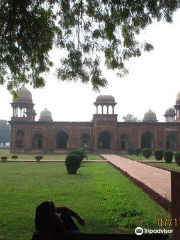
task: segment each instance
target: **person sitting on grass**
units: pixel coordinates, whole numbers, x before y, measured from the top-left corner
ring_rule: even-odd
[[[51,234],[54,238],[55,239],[65,234],[81,234],[81,232],[77,226],[72,218],[72,217],[76,218],[79,223],[80,224],[84,226],[85,222],[77,213],[70,209],[66,207],[55,207],[53,201],[46,201],[42,203],[36,208],[35,222],[36,230],[39,232]],[[57,215],[60,214],[60,216]]]

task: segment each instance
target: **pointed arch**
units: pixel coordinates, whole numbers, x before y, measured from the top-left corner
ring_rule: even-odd
[[[146,131],[148,132],[143,133],[141,137],[141,149],[146,148],[154,149],[154,133],[153,135],[150,131]]]
[[[39,149],[43,148],[43,136],[39,133],[37,133],[33,135],[32,140],[32,148],[35,149]]]
[[[86,148],[84,149],[90,148],[90,138],[89,134],[85,133],[84,133],[82,134],[81,135],[81,147]]]
[[[167,136],[166,139],[166,149],[172,150],[176,150],[177,148],[177,143],[176,136],[173,134],[171,134]]]
[[[111,134],[106,130],[102,131],[98,136],[98,148],[101,149],[110,149],[111,147]]]
[[[69,148],[69,137],[67,133],[63,131],[61,131],[57,133],[56,136],[56,148]]]
[[[123,150],[127,150],[129,147],[130,138],[128,134],[124,133],[122,135],[121,133],[120,140],[120,149]]]

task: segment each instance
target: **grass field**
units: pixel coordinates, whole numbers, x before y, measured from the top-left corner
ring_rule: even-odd
[[[66,155],[52,155],[46,154],[41,154],[42,155],[43,155],[43,159],[46,160],[64,160],[66,157]],[[18,159],[29,160],[33,160],[36,158],[34,157],[40,154],[38,154],[16,154],[18,155]],[[96,154],[88,154],[88,160],[102,160],[104,159],[100,156]],[[9,158],[7,159],[11,159],[11,156],[14,154],[10,154],[10,151],[5,149],[4,151],[4,149],[0,149],[0,157],[1,155],[5,155]]]
[[[153,166],[158,167],[169,170],[174,171],[180,172],[180,166],[179,166],[175,163],[170,163],[172,164],[166,163],[148,163],[148,165],[152,165]]]
[[[154,229],[159,229],[157,222],[158,218],[170,217],[168,213],[154,202],[143,192],[128,179],[126,178],[118,171],[105,162],[99,163],[83,163],[77,175],[67,175],[64,163],[56,163],[51,163],[0,163],[0,217],[0,240],[30,240],[34,229],[34,216],[36,206],[42,202],[48,200],[53,200],[56,206],[67,206],[78,212],[85,220],[87,224],[80,229],[85,233],[134,233],[135,227],[139,226]]]
[[[149,165],[150,165],[164,169],[166,169],[172,171],[176,171],[180,172],[180,166],[179,166],[176,164],[174,158],[171,164],[165,162],[157,161],[154,156],[149,157],[151,158],[146,159],[146,158],[142,156],[143,157],[137,157],[139,156],[126,154],[122,156],[125,157],[129,159],[134,160],[145,162],[147,162],[156,161],[153,163],[154,162],[150,163],[146,163]]]

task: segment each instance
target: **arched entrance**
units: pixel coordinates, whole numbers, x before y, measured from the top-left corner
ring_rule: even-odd
[[[166,137],[166,149],[175,150],[176,150],[177,146],[176,140],[176,136],[173,134],[172,134]]]
[[[43,147],[43,138],[41,134],[37,133],[34,135],[33,134],[32,144],[32,148],[37,149],[39,149]]]
[[[69,137],[67,133],[63,131],[60,131],[60,132],[56,134],[56,148],[68,148],[69,146]]]
[[[120,149],[123,150],[127,150],[129,147],[129,136],[126,134],[122,134],[120,138]]]
[[[150,132],[145,132],[141,137],[141,149],[146,148],[154,149],[152,148],[154,148],[154,135]]]
[[[108,131],[104,130],[106,131],[103,131],[99,134],[98,139],[98,148],[101,149],[110,149],[111,147],[111,135]]]
[[[85,133],[84,132],[81,136],[81,146],[84,148],[89,148],[89,144],[90,146],[89,141],[90,141],[89,134]]]

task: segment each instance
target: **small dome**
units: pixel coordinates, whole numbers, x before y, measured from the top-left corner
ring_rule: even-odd
[[[21,102],[32,103],[32,95],[31,93],[26,87],[22,86],[17,92],[18,97],[17,102]]]
[[[144,114],[144,117],[143,121],[146,122],[157,122],[156,114],[152,111],[149,109],[149,111]]]
[[[52,122],[53,120],[52,119],[52,115],[50,111],[46,108],[40,113],[40,117],[39,121],[48,122]]]
[[[166,110],[165,115],[175,115],[176,113],[175,114],[175,109],[174,108],[170,108]]]
[[[176,104],[180,104],[180,92],[179,92],[176,97]]]
[[[115,103],[115,98],[113,96],[109,95],[101,95],[96,98],[96,103]]]

